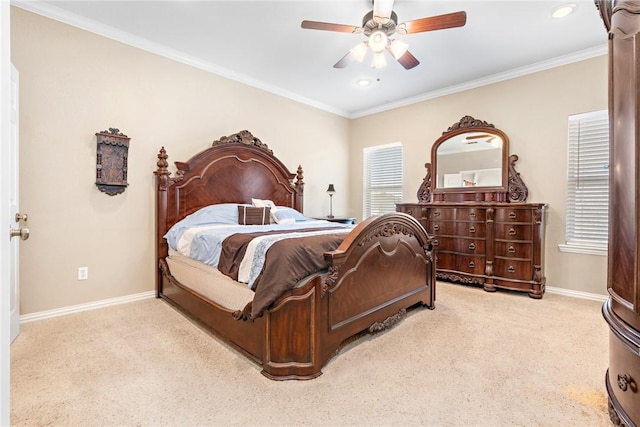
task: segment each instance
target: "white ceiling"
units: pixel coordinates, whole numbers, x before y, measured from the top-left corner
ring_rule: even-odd
[[[311,1],[303,0],[275,1],[81,1],[44,1],[12,0],[14,5],[198,67],[343,116],[353,118],[485,84],[600,55],[606,53],[607,34],[593,0],[523,0],[493,1],[395,0],[394,9],[400,22],[458,11],[467,11],[467,24],[462,27],[395,37],[409,43],[409,50],[421,64],[407,71],[387,55],[389,66],[377,70],[370,67],[371,53],[360,63],[354,63],[341,70],[332,66],[354,46],[365,39],[364,35],[303,29],[299,25],[303,19],[360,26],[364,15],[372,8],[370,0]],[[551,14],[554,7],[571,2],[577,5],[574,13],[563,19],[552,19]],[[357,86],[356,81],[362,78],[370,79],[375,83],[365,88]]]

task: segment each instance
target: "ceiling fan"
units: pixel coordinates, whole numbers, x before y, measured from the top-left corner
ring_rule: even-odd
[[[397,14],[393,11],[393,0],[372,0],[373,10],[367,13],[363,18],[361,27],[349,25],[303,20],[300,26],[304,29],[310,29],[360,34],[364,34],[368,39],[360,43],[352,49],[334,65],[334,68],[344,68],[355,60],[361,63],[370,47],[374,54],[372,68],[380,68],[386,66],[386,60],[384,54],[385,49],[407,70],[416,67],[420,62],[408,51],[408,45],[400,40],[391,38],[395,34],[411,34],[464,26],[466,22],[466,12],[462,11],[412,20],[398,24]]]

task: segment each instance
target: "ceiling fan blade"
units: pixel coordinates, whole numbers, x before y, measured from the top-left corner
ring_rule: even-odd
[[[331,31],[337,32],[352,33],[356,32],[361,28],[356,26],[322,22],[314,21],[303,20],[300,26],[304,29],[309,29]]]
[[[404,67],[404,68],[408,70],[413,68],[419,65],[419,61],[407,50],[401,57],[396,60]]]
[[[387,19],[391,17],[393,6],[393,0],[373,0],[373,17],[387,18]]]
[[[333,66],[335,68],[344,68],[354,61],[355,59],[352,52],[350,51]]]
[[[441,15],[428,17],[405,22],[399,25],[397,32],[407,34],[417,33],[437,30],[464,26],[466,23],[466,12],[462,11]]]

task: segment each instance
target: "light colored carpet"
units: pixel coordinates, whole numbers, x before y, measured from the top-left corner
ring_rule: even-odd
[[[601,303],[550,294],[536,301],[523,294],[500,292],[490,294],[476,287],[438,283],[436,310],[416,309],[390,331],[374,336],[367,336],[345,347],[323,370],[324,374],[314,380],[275,382],[260,375],[260,368],[191,322],[162,300],[152,299],[25,324],[11,349],[11,424],[17,426],[121,426],[296,425],[563,426],[608,426],[604,377],[608,362],[608,328],[600,313]]]

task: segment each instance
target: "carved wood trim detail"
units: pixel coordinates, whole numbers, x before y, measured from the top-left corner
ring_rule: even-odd
[[[439,279],[449,280],[462,283],[471,284],[484,284],[485,280],[484,278],[473,277],[471,276],[461,275],[450,273],[436,272],[436,277]]]
[[[515,164],[518,159],[518,155],[513,154],[509,156],[508,177],[508,181],[509,201],[514,202],[526,202],[528,195],[528,189],[521,178],[519,173],[515,169]]]
[[[611,400],[612,399],[608,399],[608,409],[609,417],[613,425],[617,427],[627,427],[627,426],[622,420],[619,416]]]
[[[322,277],[321,282],[321,297],[325,296],[329,289],[333,287],[337,281],[340,268],[340,266],[336,265],[330,265],[328,269],[328,274]]]
[[[405,308],[399,310],[396,314],[390,316],[381,322],[375,322],[369,327],[369,331],[372,335],[383,331],[392,327],[401,321],[408,314]]]
[[[479,127],[496,127],[492,124],[488,123],[488,122],[473,118],[472,116],[466,115],[461,118],[459,122],[452,124],[447,130],[443,132],[443,135],[459,129]]]
[[[379,226],[375,228],[364,236],[362,240],[358,243],[359,247],[364,245],[371,240],[380,236],[385,237],[389,237],[395,234],[402,234],[410,237],[414,236],[413,231],[408,227],[404,225],[395,223],[384,223]]]
[[[425,167],[427,171],[425,176],[419,188],[417,193],[417,197],[419,202],[430,202],[432,197],[431,184],[431,163],[425,163]]]
[[[228,136],[222,136],[217,140],[213,141],[212,146],[214,146],[232,143],[241,143],[247,145],[251,145],[261,149],[269,153],[269,154],[273,154],[273,150],[269,149],[268,145],[264,143],[259,139],[253,135],[250,131],[246,130],[241,131],[236,133]]]

